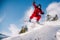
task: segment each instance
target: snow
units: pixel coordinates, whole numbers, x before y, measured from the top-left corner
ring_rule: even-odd
[[[60,40],[60,2],[58,3],[54,2],[56,3],[53,3],[47,6],[49,7],[46,8],[47,14],[48,16],[48,14],[51,15],[53,17],[57,14],[59,18],[57,21],[45,21],[41,24],[33,23],[28,23],[30,22],[26,23],[25,21],[25,25],[29,26],[28,27],[28,31],[24,33],[13,36],[3,39],[4,40]],[[28,19],[29,19],[30,16],[33,11],[33,10],[32,6],[26,13],[27,13],[27,17],[26,15],[27,19],[26,17],[25,20]],[[47,17],[46,16],[46,18],[47,18]]]
[[[44,25],[52,25],[53,26],[60,25],[60,20],[56,20],[58,21],[46,21],[45,20]]]
[[[57,40],[60,40],[60,30],[58,30],[56,34],[57,36]]]
[[[11,36],[19,35],[18,34],[18,32],[21,30],[18,28],[17,27],[15,24],[10,24],[9,31],[11,32]]]
[[[58,35],[60,34],[56,31],[60,30],[60,25],[55,23],[59,23],[59,21],[54,21],[48,22],[50,21],[46,22],[46,20],[43,25],[35,23],[28,23],[28,29],[31,29],[29,30],[25,33],[20,34],[16,36],[11,37],[3,39],[4,40],[59,40],[60,37]],[[33,26],[31,26],[32,24]],[[34,24],[35,25],[33,25],[33,24]],[[53,24],[54,24],[54,25],[53,26]]]
[[[52,2],[51,5],[50,3],[46,9],[47,15],[49,15],[53,17],[55,17],[56,13],[58,16],[60,20],[60,2]]]

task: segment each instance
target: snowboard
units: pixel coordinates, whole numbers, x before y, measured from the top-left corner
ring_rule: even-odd
[[[32,22],[30,22],[26,20],[24,20],[25,24],[26,22],[29,23],[27,22],[35,24],[43,25],[43,24],[35,22],[30,21]]]
[[[26,20],[24,22],[34,23],[36,22],[30,22]]]

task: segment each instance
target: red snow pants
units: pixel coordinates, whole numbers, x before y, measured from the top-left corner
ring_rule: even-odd
[[[41,19],[41,15],[39,15],[34,13],[30,16],[30,20],[31,19],[35,17],[37,18],[37,22],[38,21]]]

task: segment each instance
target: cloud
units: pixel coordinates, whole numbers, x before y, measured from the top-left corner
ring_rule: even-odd
[[[47,8],[46,7],[47,14],[51,15],[53,17],[57,14],[60,20],[60,2],[54,2],[50,4],[49,4]]]
[[[19,31],[20,31],[15,24],[10,24],[9,31],[10,29],[11,35],[11,36],[15,36],[18,35]]]

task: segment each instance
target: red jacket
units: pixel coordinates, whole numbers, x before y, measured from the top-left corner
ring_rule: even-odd
[[[33,3],[34,9],[34,10],[33,14],[37,14],[37,16],[40,12],[41,15],[43,13],[41,9],[37,7],[35,3]]]

